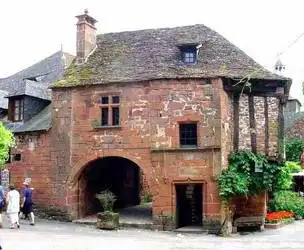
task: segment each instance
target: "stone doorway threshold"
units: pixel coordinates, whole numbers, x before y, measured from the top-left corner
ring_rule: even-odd
[[[202,228],[204,227],[197,225],[198,226],[194,225],[190,225],[192,226],[186,226],[178,228],[174,230],[175,232],[184,233],[207,233],[207,231]]]
[[[119,224],[120,222],[120,227],[137,228],[146,229],[152,229],[153,225],[152,218],[152,203],[144,203],[146,204],[141,204],[136,206],[132,206],[116,211],[120,213],[120,217]],[[75,222],[73,223],[92,225],[96,225],[97,217],[95,213],[94,215],[90,215],[86,217],[72,221]]]

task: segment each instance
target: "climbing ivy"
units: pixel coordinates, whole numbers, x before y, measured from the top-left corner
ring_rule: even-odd
[[[228,160],[229,162],[228,169],[222,171],[222,173],[218,181],[219,191],[220,195],[223,200],[228,200],[230,197],[240,195],[245,196],[249,195],[258,194],[264,191],[272,190],[279,170],[281,166],[273,162],[268,161],[268,159],[264,156],[259,154],[255,154],[248,150],[242,150],[230,154]]]

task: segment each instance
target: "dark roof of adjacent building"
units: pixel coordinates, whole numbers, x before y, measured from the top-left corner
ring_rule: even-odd
[[[51,127],[51,114],[52,105],[50,104],[47,106],[40,112],[29,120],[25,122],[14,122],[5,124],[5,126],[13,132],[16,133],[26,132],[39,131],[49,130]]]
[[[25,95],[33,96],[39,98],[43,99],[50,100],[50,92],[48,88],[52,83],[62,78],[65,69],[73,59],[73,56],[70,55],[61,51],[58,51],[52,55],[19,72],[8,77],[0,79],[0,89],[8,92],[8,97],[14,96]]]
[[[45,100],[51,100],[51,91],[49,88],[50,84],[62,78],[65,68],[70,65],[74,57],[74,56],[61,51],[59,51],[31,66],[9,77],[0,79],[0,107],[4,109],[8,109],[8,97],[26,95],[39,98]],[[15,133],[22,132],[26,132],[44,130],[48,130],[51,126],[51,105],[48,105],[46,108],[26,122],[6,122],[5,126]]]
[[[115,82],[128,82],[159,79],[198,78],[223,77],[239,79],[246,77],[253,79],[280,80],[290,80],[286,78],[270,72],[256,62],[237,47],[213,30],[203,25],[194,25],[174,28],[150,29],[144,30],[102,34],[97,36],[97,48],[84,65],[73,65],[66,73],[64,79],[55,83],[52,87],[67,87],[80,85],[110,83]],[[186,64],[181,61],[180,45],[194,44],[201,45],[195,64]]]
[[[8,94],[8,92],[6,91],[0,90],[0,108],[5,109],[7,109],[8,105],[8,100],[9,99],[5,98]]]

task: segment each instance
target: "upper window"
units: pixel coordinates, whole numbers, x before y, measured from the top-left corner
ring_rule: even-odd
[[[12,105],[12,120],[15,121],[21,121],[23,120],[24,106],[23,99],[14,99]]]
[[[197,147],[197,123],[191,123],[189,124],[181,124],[179,125],[180,135],[180,146],[183,147],[188,147],[192,148],[193,147]]]
[[[101,113],[101,126],[119,126],[120,124],[120,96],[116,95],[109,95],[105,96],[102,96],[101,99],[100,103]]]
[[[181,53],[182,61],[187,64],[191,64],[196,63],[197,59],[197,51],[198,53],[197,45],[189,44],[187,45],[183,45],[179,46]]]
[[[186,51],[188,52],[184,52],[183,59],[185,63],[195,63],[196,59],[196,57],[195,52],[191,51]]]

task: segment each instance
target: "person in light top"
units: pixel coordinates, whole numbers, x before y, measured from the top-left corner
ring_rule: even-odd
[[[7,213],[9,216],[11,224],[11,229],[16,228],[14,227],[20,228],[19,219],[20,203],[20,196],[19,192],[15,189],[14,185],[11,184],[9,187],[9,191],[7,194],[6,200],[7,204]]]

